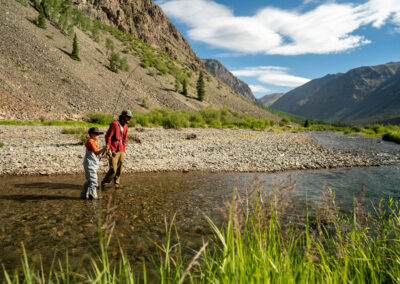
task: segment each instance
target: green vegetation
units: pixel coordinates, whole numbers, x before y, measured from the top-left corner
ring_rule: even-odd
[[[324,200],[311,217],[307,207],[303,216],[293,217],[293,208],[289,199],[291,187],[285,190],[279,189],[279,191],[264,198],[255,198],[241,199],[234,194],[227,216],[226,225],[217,226],[210,218],[206,217],[215,239],[205,239],[202,247],[190,254],[181,244],[173,218],[170,224],[165,224],[165,240],[163,244],[155,244],[161,258],[152,262],[158,274],[156,279],[148,279],[147,266],[144,262],[142,276],[135,275],[127,256],[121,249],[121,257],[119,261],[112,261],[109,247],[113,230],[102,229],[101,223],[98,227],[99,251],[89,259],[91,264],[83,273],[71,272],[67,254],[64,266],[60,260],[58,265],[51,266],[51,271],[45,274],[41,268],[36,268],[31,265],[27,254],[23,246],[22,277],[18,276],[18,270],[11,274],[3,269],[5,283],[54,283],[133,283],[137,282],[180,283],[371,283],[398,283],[400,272],[400,229],[399,204],[390,199],[387,205],[380,202],[373,217],[363,211],[362,203],[356,200],[353,213],[343,216],[334,201],[334,194],[330,191],[324,194]],[[251,191],[255,195],[260,196],[262,192],[257,188]]]
[[[187,78],[184,78],[182,81],[182,94],[187,97],[188,95],[188,82]]]
[[[2,142],[0,142],[0,148],[4,146],[4,143]]]
[[[92,112],[88,114],[88,120],[89,122],[101,125],[108,125],[117,118],[113,116],[113,115],[105,113],[99,112]]]
[[[26,7],[28,7],[28,2],[25,0],[15,0],[23,6]]]
[[[203,72],[200,72],[197,83],[196,87],[197,91],[197,93],[199,101],[204,101],[205,93],[205,85],[203,77]]]
[[[160,126],[166,128],[184,128],[191,127],[198,128],[196,127],[207,128],[236,128],[259,129],[271,128],[274,124],[274,120],[262,119],[256,119],[249,116],[249,115],[223,108],[219,110],[211,108],[207,108],[200,110],[197,112],[192,112],[181,110],[175,111],[165,108],[160,109],[154,109],[149,112],[133,112],[133,117],[130,123],[131,126],[158,127]]]
[[[125,71],[123,72],[128,72],[130,69],[130,67],[128,63],[127,64],[127,59],[126,57],[122,58],[121,57],[119,53],[116,53],[112,52],[109,58],[109,64],[110,62],[109,69],[112,71],[116,73],[118,73],[118,70]]]
[[[279,126],[282,126],[280,127],[288,125],[290,123],[290,119],[287,117],[285,117],[281,119],[279,123]]]
[[[395,142],[399,144],[400,144],[400,131],[396,132],[391,132],[385,133],[382,137],[382,139],[388,141]]]
[[[181,88],[181,83],[179,79],[177,78],[175,78],[175,92],[179,93]]]
[[[79,135],[83,134],[88,133],[88,128],[80,127],[75,127],[71,128],[63,128],[61,131],[62,134],[75,134]]]
[[[73,47],[72,52],[70,57],[74,60],[78,61],[82,61],[81,60],[79,56],[79,48],[78,43],[77,36],[75,33],[73,41]]]
[[[45,29],[47,28],[46,23],[44,8],[43,4],[41,3],[39,7],[39,14],[36,20],[35,21],[36,25],[40,28]]]
[[[143,97],[141,104],[142,107],[147,108],[148,108],[147,100],[144,98]]]

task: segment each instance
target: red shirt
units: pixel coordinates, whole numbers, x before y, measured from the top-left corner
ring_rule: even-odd
[[[111,150],[114,151],[121,152],[125,152],[126,148],[126,142],[127,138],[128,128],[127,124],[123,125],[123,129],[122,134],[118,121],[113,121],[110,125],[105,137],[106,144],[109,145]]]

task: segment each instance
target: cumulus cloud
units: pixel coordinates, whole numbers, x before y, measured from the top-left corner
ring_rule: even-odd
[[[288,68],[273,66],[261,66],[257,67],[247,67],[243,69],[230,71],[232,74],[239,77],[251,77],[255,78],[259,81],[268,84],[279,86],[292,87],[296,87],[306,83],[311,80],[309,79],[292,75],[288,73]]]
[[[215,47],[248,54],[278,54],[282,55],[315,54],[323,54],[346,51],[370,43],[370,41],[361,34],[355,34],[360,27],[368,25],[379,28],[388,23],[400,26],[400,0],[371,0],[359,5],[349,3],[341,4],[330,2],[316,6],[314,9],[304,12],[267,7],[261,9],[254,15],[246,17],[235,16],[234,11],[225,6],[210,0],[161,0],[157,2],[168,16],[174,18],[188,26],[188,36],[193,40],[203,42]],[[315,2],[306,0],[305,3]]]

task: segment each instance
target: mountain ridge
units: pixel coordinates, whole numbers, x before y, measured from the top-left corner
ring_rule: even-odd
[[[398,83],[399,78],[400,63],[396,62],[389,62],[389,63],[372,66],[364,66],[352,69],[345,73],[340,73],[315,79],[287,93],[281,98],[271,105],[271,108],[280,110],[310,118],[324,120],[330,122],[338,122],[350,124],[363,124],[379,122],[399,117],[400,105],[400,86]],[[384,96],[378,94],[380,94],[387,94]]]

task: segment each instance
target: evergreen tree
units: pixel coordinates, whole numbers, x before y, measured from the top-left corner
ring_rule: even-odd
[[[110,64],[109,69],[113,72],[118,73],[118,66],[121,60],[120,58],[120,54],[119,53],[115,53],[113,52],[109,58],[109,62]]]
[[[39,7],[39,15],[37,19],[36,20],[36,25],[41,28],[44,29],[48,28],[46,26],[46,22],[44,10],[43,2],[42,2]]]
[[[197,86],[196,86],[198,98],[201,101],[203,101],[205,96],[205,86],[203,76],[203,72],[200,72],[199,77],[197,82]]]
[[[309,120],[307,119],[304,124],[304,127],[307,128],[310,126]]]
[[[179,79],[177,78],[175,78],[175,92],[179,93],[177,92],[179,92],[181,87],[181,83]]]
[[[79,56],[79,48],[78,43],[77,36],[75,33],[73,43],[73,48],[72,53],[70,57],[75,60],[80,61],[81,61],[80,57]]]
[[[182,91],[183,95],[188,96],[188,91],[187,87],[188,83],[187,78],[184,78],[182,84],[183,91],[182,89]]]

